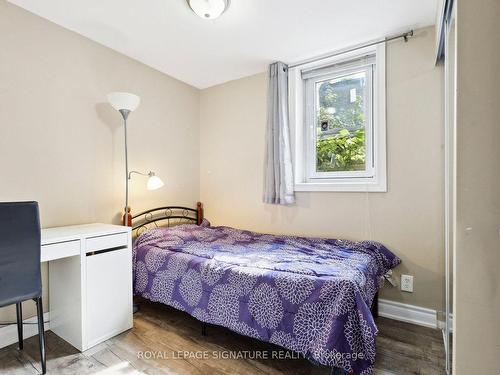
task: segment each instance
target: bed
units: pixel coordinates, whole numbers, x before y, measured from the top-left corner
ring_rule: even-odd
[[[387,271],[400,263],[400,259],[381,244],[371,241],[352,242],[344,240],[264,234],[222,226],[211,226],[203,218],[203,209],[200,202],[196,209],[181,207],[164,207],[136,215],[134,229],[138,235],[133,247],[134,261],[134,294],[152,301],[162,303],[188,313],[202,322],[226,327],[240,334],[276,344],[299,353],[313,362],[358,375],[372,374],[376,351],[375,345],[377,330],[371,309],[383,276]],[[161,221],[167,221],[168,226],[161,226]]]

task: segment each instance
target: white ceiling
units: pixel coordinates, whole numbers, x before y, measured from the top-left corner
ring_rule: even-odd
[[[185,0],[9,0],[11,2],[52,21],[198,88],[204,88],[264,71],[271,61],[293,62],[329,52],[351,45],[415,28],[431,25],[435,23],[437,0],[232,0],[229,10],[216,20],[204,20],[192,13]]]

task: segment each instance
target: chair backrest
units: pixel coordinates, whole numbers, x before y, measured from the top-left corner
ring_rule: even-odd
[[[41,295],[41,274],[40,267],[41,237],[38,202],[6,202],[0,204],[0,307],[37,297]]]

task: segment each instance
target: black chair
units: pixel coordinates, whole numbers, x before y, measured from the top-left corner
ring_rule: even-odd
[[[41,246],[39,212],[37,202],[13,202],[11,203],[0,203],[0,307],[16,304],[18,334],[19,340],[19,348],[23,350],[23,337],[22,302],[33,299],[37,307],[38,329],[42,370],[44,375],[46,371],[45,339],[43,315],[40,256]]]

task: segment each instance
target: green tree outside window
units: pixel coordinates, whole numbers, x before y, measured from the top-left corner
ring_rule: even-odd
[[[365,146],[365,116],[363,108],[363,99],[362,95],[356,95],[356,100],[351,103],[349,97],[350,89],[357,86],[360,91],[360,79],[346,79],[339,82],[325,82],[321,84],[318,91],[319,97],[319,107],[317,115],[317,132],[318,136],[316,144],[317,172],[351,171],[365,170],[366,151]],[[328,123],[327,129],[322,129],[321,124]]]

